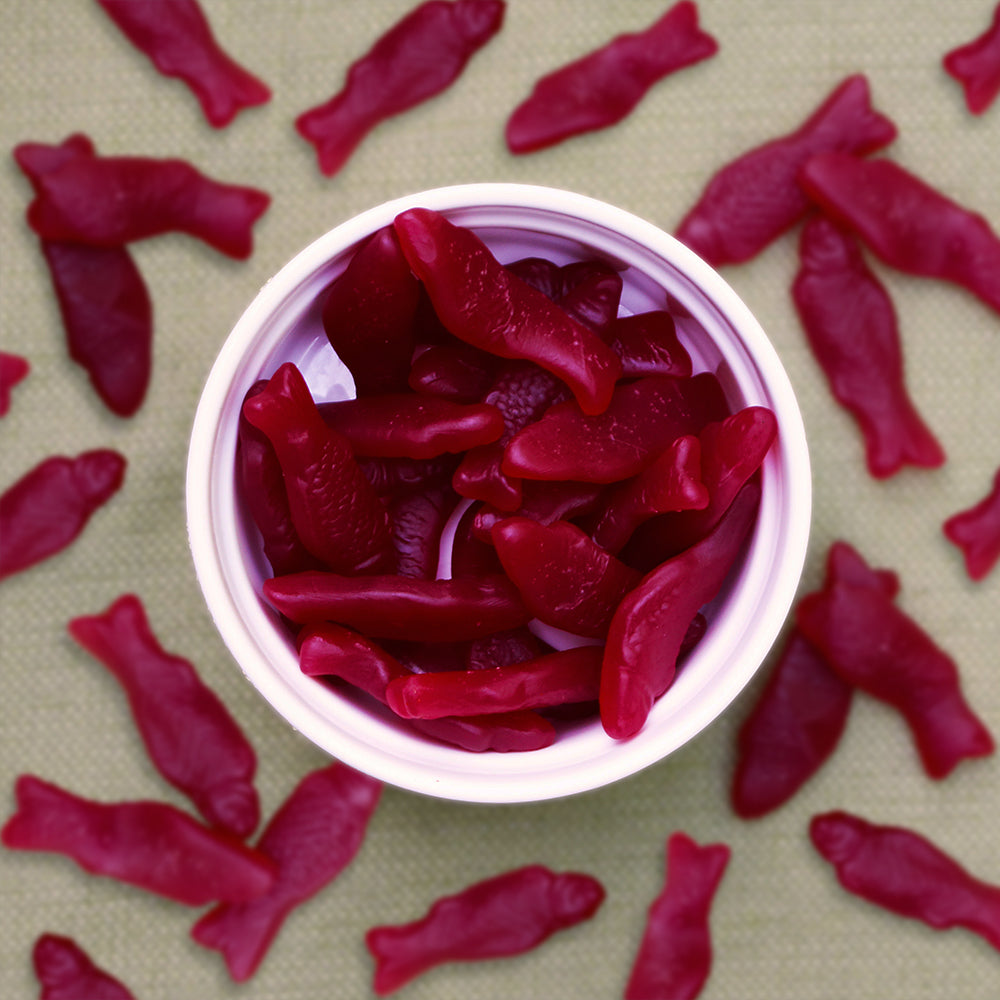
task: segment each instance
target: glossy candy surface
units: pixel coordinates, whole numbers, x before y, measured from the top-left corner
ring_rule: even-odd
[[[584,530],[567,521],[557,520],[545,526],[526,517],[511,517],[500,521],[492,528],[491,537],[504,570],[514,583],[533,616],[548,624],[575,634],[595,638],[604,638],[615,610],[624,597],[639,581],[641,574],[623,563],[593,540]]]
[[[406,386],[414,347],[420,287],[403,255],[393,228],[382,228],[366,240],[351,257],[344,270],[331,284],[325,294],[322,315],[323,328],[333,348],[351,372],[358,396],[401,390]]]
[[[387,704],[387,688],[391,682],[420,672],[419,666],[412,657],[401,651],[398,658],[380,645],[354,631],[332,623],[327,622],[305,627],[300,636],[300,668],[309,676],[337,678],[383,704]],[[429,737],[474,752],[508,752],[540,749],[553,744],[556,734],[551,722],[533,711],[523,710],[483,715],[410,720],[410,724]],[[438,645],[418,648],[419,653],[428,654],[436,665],[440,665]]]
[[[445,671],[416,674],[394,680],[387,687],[387,703],[403,718],[431,719],[449,716],[464,716],[552,707],[566,704],[591,703],[598,700],[602,651],[597,646],[581,646],[513,664],[462,671]]]
[[[643,727],[654,701],[671,685],[684,638],[695,614],[718,593],[735,560],[753,522],[759,500],[759,490],[748,483],[714,530],[697,544],[648,573],[622,601],[612,619],[605,650],[601,682],[600,707],[601,720],[607,734],[617,739],[629,738]]]
[[[506,473],[528,479],[612,483],[637,474],[654,461],[659,454],[682,435],[698,432],[708,422],[726,415],[726,405],[720,385],[712,374],[702,373],[686,379],[652,375],[635,381],[625,382],[616,387],[607,409],[596,415],[587,414],[571,399],[552,406],[541,418],[518,433],[506,447],[502,467]]]
[[[246,398],[242,410],[245,419],[268,437],[282,470],[293,527],[306,550],[332,569],[350,573],[375,571],[392,565],[391,539],[386,508],[359,468],[348,440],[324,421],[297,367],[287,362],[279,368],[261,391]]]
[[[391,574],[354,577],[321,572],[307,572],[273,578],[265,582],[264,593],[268,600],[291,620],[300,623],[335,621],[376,637],[430,641],[450,641],[479,637],[527,623],[530,617],[515,586],[501,574],[451,579],[422,580]]]
[[[459,339],[505,358],[530,360],[565,381],[586,414],[601,413],[606,409],[622,366],[617,355],[591,331],[573,319],[548,298],[510,273],[473,231],[454,225],[438,212],[414,207],[398,215],[394,224],[406,258],[425,287],[443,325]]]
[[[374,395],[320,405],[320,412],[327,424],[346,437],[355,454],[371,457],[429,459],[489,444],[499,438],[503,430],[503,416],[497,408],[487,403],[462,404],[439,398],[421,396],[411,392]]]

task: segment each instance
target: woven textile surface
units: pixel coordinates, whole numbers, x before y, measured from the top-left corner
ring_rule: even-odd
[[[375,128],[337,175],[325,178],[292,122],[337,91],[349,65],[412,6],[404,0],[204,0],[203,7],[226,50],[271,86],[272,100],[213,130],[182,83],[161,77],[92,0],[34,3],[0,0],[5,35],[0,63],[0,350],[27,356],[33,368],[0,423],[0,489],[47,456],[116,447],[130,462],[124,485],[69,550],[0,584],[0,817],[11,813],[16,775],[32,773],[96,800],[158,798],[186,805],[150,766],[118,684],[65,631],[73,616],[99,613],[124,592],[139,594],[163,647],[192,661],[250,735],[259,756],[258,786],[266,816],[304,775],[329,759],[276,715],[242,675],[212,624],[195,577],[185,528],[185,465],[190,429],[202,386],[227,334],[260,287],[298,250],[359,211],[405,194],[464,181],[514,181],[569,189],[618,205],[670,232],[715,169],[747,149],[797,126],[844,77],[864,72],[876,104],[900,129],[887,155],[1000,227],[1000,103],[974,117],[940,62],[945,52],[985,30],[994,10],[986,0],[700,1],[700,24],[720,42],[718,55],[660,81],[621,124],[518,157],[504,146],[503,123],[539,76],[625,32],[649,25],[667,6],[656,0],[509,0],[503,26],[447,92]],[[1000,954],[971,933],[934,931],[848,896],[808,841],[807,822],[817,812],[840,808],[921,831],[985,880],[1000,884],[995,823],[1000,802],[1000,756],[964,763],[942,782],[925,776],[900,716],[871,698],[855,698],[845,735],[829,763],[785,807],[753,823],[737,819],[728,801],[737,732],[774,657],[722,718],[668,759],[610,787],[549,803],[491,806],[450,803],[387,787],[358,857],[339,879],[291,916],[250,983],[232,983],[219,956],[190,940],[195,911],[84,873],[62,857],[0,851],[0,997],[36,997],[30,948],[43,931],[69,935],[143,1000],[243,997],[252,1000],[372,996],[366,928],[418,918],[435,898],[503,870],[532,862],[592,873],[604,882],[608,898],[595,918],[519,958],[438,968],[400,991],[411,998],[605,998],[621,996],[651,902],[663,882],[664,842],[673,831],[732,846],[732,858],[712,910],[714,962],[703,1000],[993,1000],[1000,995]],[[985,495],[1000,461],[1000,316],[954,285],[903,275],[873,261],[898,310],[910,394],[948,453],[941,469],[904,471],[882,482],[868,475],[858,427],[836,403],[806,341],[788,292],[797,264],[795,231],[746,264],[723,268],[723,275],[756,315],[781,356],[801,404],[813,463],[814,509],[802,593],[818,585],[829,543],[842,538],[901,577],[900,605],[957,661],[968,701],[999,735],[1000,571],[974,584],[940,525]],[[57,305],[37,239],[24,220],[31,189],[9,154],[19,141],[58,142],[76,131],[90,135],[100,153],[185,158],[213,177],[262,188],[273,197],[248,260],[231,260],[183,234],[147,240],[131,247],[155,306],[154,366],[149,392],[138,414],[125,420],[109,414],[67,353]]]

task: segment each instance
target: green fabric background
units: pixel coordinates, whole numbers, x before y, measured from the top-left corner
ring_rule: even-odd
[[[324,179],[293,118],[339,89],[346,67],[412,5],[407,0],[205,0],[204,7],[225,47],[272,86],[274,99],[220,131],[210,129],[184,85],[161,78],[91,0],[3,1],[0,71],[1,346],[29,357],[34,368],[0,423],[0,482],[4,487],[48,454],[114,446],[131,462],[124,487],[68,552],[0,585],[0,813],[9,813],[14,776],[28,771],[95,798],[175,797],[148,764],[116,682],[66,636],[69,618],[101,611],[124,591],[138,592],[165,647],[192,660],[250,733],[260,755],[259,786],[267,813],[325,756],[286,726],[245,681],[213,628],[194,577],[185,534],[184,471],[188,433],[202,384],[225,336],[262,283],[306,243],[358,211],[392,197],[456,181],[522,181],[577,189],[672,229],[714,168],[751,146],[796,126],[846,74],[865,72],[877,105],[900,126],[890,155],[1000,226],[1000,105],[975,119],[939,63],[944,52],[984,30],[994,7],[987,0],[701,1],[702,24],[721,42],[718,56],[661,83],[621,125],[520,159],[507,153],[501,137],[506,116],[539,75],[625,31],[645,27],[667,6],[659,0],[510,0],[504,27],[450,91],[375,130],[337,177]],[[944,1000],[991,1000],[1000,994],[1000,954],[969,933],[939,934],[844,894],[806,839],[809,816],[834,807],[922,830],[986,880],[1000,883],[996,830],[1000,757],[968,763],[938,784],[923,775],[901,719],[869,698],[857,698],[844,740],[828,766],[785,808],[754,824],[736,820],[727,803],[734,733],[760,683],[755,683],[723,719],[668,760],[602,791],[546,804],[488,807],[441,802],[388,788],[360,856],[341,879],[291,917],[254,980],[240,988],[229,982],[219,956],[190,942],[191,911],[83,872],[57,856],[0,852],[0,995],[11,1000],[38,995],[28,955],[43,930],[70,935],[144,1000],[246,996],[255,1000],[369,996],[372,967],[361,938],[370,925],[418,917],[436,896],[527,861],[589,871],[604,880],[609,897],[596,918],[517,960],[438,969],[403,992],[411,998],[616,997],[623,989],[650,902],[662,883],[664,841],[673,830],[732,845],[733,856],[711,916],[717,956],[704,1000]],[[902,577],[901,605],[954,655],[971,704],[1000,736],[998,664],[1000,572],[974,585],[939,529],[944,518],[983,496],[1000,461],[1000,319],[970,296],[947,285],[904,277],[876,265],[898,305],[912,394],[949,453],[946,466],[876,482],[866,473],[856,427],[831,399],[789,304],[796,241],[789,235],[749,264],[724,271],[775,341],[801,400],[814,463],[815,509],[803,590],[817,584],[827,544],[841,537]],[[274,195],[248,262],[233,262],[180,235],[133,247],[155,302],[155,373],[145,406],[126,422],[107,414],[67,354],[46,269],[23,216],[30,189],[6,153],[22,139],[55,142],[82,129],[102,152],[186,157],[213,177],[258,185]]]

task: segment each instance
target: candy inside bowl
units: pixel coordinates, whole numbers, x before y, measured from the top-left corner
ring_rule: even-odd
[[[196,415],[189,454],[187,492],[189,536],[198,578],[219,632],[247,677],[290,724],[336,758],[402,788],[450,799],[483,802],[533,801],[585,791],[628,776],[665,757],[701,731],[731,703],[765,658],[788,613],[804,563],[811,504],[809,460],[801,417],[784,369],[759,324],[720,276],[667,234],[626,212],[573,193],[524,185],[476,184],[425,191],[369,210],[317,239],[270,280],[237,323],[212,368]],[[534,709],[555,735],[537,750],[475,752],[437,737],[356,688],[305,674],[300,666],[297,633],[264,595],[274,574],[237,475],[236,455],[241,408],[250,388],[292,366],[320,407],[355,396],[355,378],[331,346],[322,322],[328,290],[367,239],[414,209],[476,235],[501,264],[539,259],[560,270],[594,260],[621,276],[620,316],[668,311],[697,378],[713,386],[729,413],[769,411],[777,432],[749,486],[760,494],[735,560],[698,615],[703,626],[665,692],[657,696],[637,732],[612,736],[596,711]],[[534,617],[526,623],[546,654],[566,647],[602,645],[601,636],[580,636]],[[571,371],[563,397],[551,405],[599,420],[610,404],[575,382]],[[469,504],[466,500],[452,517],[438,547],[437,577],[452,576],[453,546]],[[653,636],[670,614],[636,600],[631,619]],[[455,646],[456,633],[431,636],[441,650]],[[637,554],[630,585],[651,570]],[[595,526],[593,512],[577,518],[579,535]],[[614,383],[636,395],[641,374]],[[417,246],[411,253],[433,255],[433,248]],[[593,487],[605,497],[613,483]]]

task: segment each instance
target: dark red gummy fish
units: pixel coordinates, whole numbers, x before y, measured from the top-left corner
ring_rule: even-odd
[[[70,938],[45,932],[36,940],[32,953],[32,962],[40,987],[39,1000],[134,1000],[133,994],[117,979],[98,966],[78,944]]]
[[[1000,312],[1000,236],[983,215],[954,201],[927,181],[893,161],[884,158],[864,159],[840,151],[814,156],[803,165],[799,178],[802,189],[831,218],[855,232],[884,263],[906,273],[947,281],[966,289],[995,311]]]
[[[378,39],[370,50],[350,66],[343,88],[327,102],[303,112],[295,121],[296,130],[316,148],[321,172],[330,177],[339,170],[368,133],[381,122],[441,93],[459,77],[471,57],[500,30],[506,5],[499,0],[430,0],[419,5]]]
[[[200,5],[194,0],[96,0],[131,43],[151,60],[161,74],[182,80],[196,96],[206,118],[212,126],[220,128],[228,124],[242,109],[267,102],[271,95],[269,87],[234,60],[219,44]]]
[[[718,43],[713,37],[699,28],[697,6],[688,0],[674,5],[655,22],[641,31],[619,35],[597,49],[539,79],[529,97],[518,106],[508,119],[505,135],[508,147],[513,153],[527,153],[556,144],[575,135],[608,127],[622,120],[634,109],[653,85],[671,73],[713,56],[718,50]]]
[[[868,80],[862,74],[847,77],[798,129],[752,149],[730,162],[714,175],[676,230],[676,236],[714,267],[751,259],[807,213],[809,201],[798,185],[798,172],[809,158],[823,151],[842,151],[863,154],[887,145],[897,135],[894,123],[871,107]]]
[[[0,416],[4,416],[9,411],[11,403],[11,390],[30,373],[30,362],[22,356],[8,352],[0,351]]]
[[[92,246],[81,242],[41,239],[40,244],[56,293],[70,357],[85,369],[98,396],[112,412],[123,417],[133,416],[144,400],[152,372],[153,309],[146,283],[126,246]],[[33,142],[20,143],[14,150],[15,161],[39,192],[39,178],[75,158],[95,156],[94,145],[86,135],[76,133],[57,145]]]
[[[975,581],[984,579],[1000,559],[1000,470],[994,473],[992,484],[987,494],[975,504],[950,516],[943,524],[943,531],[946,538],[961,550],[969,578]]]
[[[233,981],[242,982],[253,976],[290,912],[335,879],[353,859],[360,848],[381,794],[381,782],[338,762],[305,775],[271,818],[256,847],[277,864],[277,875],[270,889],[252,900],[224,902],[208,912],[195,924],[191,935],[201,945],[221,952]]]
[[[185,812],[165,802],[147,800],[106,803],[84,798],[31,775],[20,775],[15,784],[16,810],[0,831],[0,840],[7,849],[60,853],[91,874],[110,877],[186,905],[197,906],[220,900],[247,900],[263,894],[274,882],[274,864],[268,857],[234,837],[201,824]]]
[[[24,570],[64,550],[78,538],[95,512],[119,490],[125,477],[126,459],[113,449],[95,449],[73,457],[52,455],[40,462],[4,491],[0,498],[0,579]]]
[[[430,969],[445,962],[483,960],[516,955],[537,947],[554,933],[591,918],[605,899],[605,888],[592,876],[574,872],[556,873],[541,865],[528,865],[478,882],[451,896],[439,898],[423,917],[408,924],[375,926],[366,933],[366,944],[375,961],[374,991],[381,996],[390,993]]]
[[[662,891],[649,907],[645,929],[624,994],[626,1000],[692,1000],[700,994],[711,971],[713,952],[709,920],[711,907],[731,856],[731,849],[724,843],[700,845],[683,832],[675,832],[667,841],[667,875]]]
[[[36,197],[27,210],[29,224],[42,239],[80,242],[98,246],[114,246],[171,232],[183,232],[236,259],[249,258],[253,245],[253,226],[270,204],[269,194],[255,188],[214,180],[183,159],[163,159],[141,156],[78,156],[38,178]]]
[[[945,71],[960,83],[968,110],[974,114],[983,114],[1000,93],[1000,4],[996,5],[991,24],[976,38],[947,52],[941,61]]]
[[[854,417],[864,437],[868,469],[875,478],[890,477],[906,465],[928,468],[939,467],[945,460],[945,452],[919,413],[909,393],[905,380],[903,352],[896,311],[886,288],[869,267],[852,235],[822,216],[815,216],[804,226],[799,245],[800,266],[792,287],[793,299],[815,357],[826,376],[835,399]]]
[[[809,830],[812,843],[821,856],[833,866],[840,884],[849,892],[903,917],[918,920],[938,930],[960,927],[980,936],[994,948],[1000,950],[1000,887],[973,876],[959,862],[930,840],[907,827],[879,825],[843,811],[832,811],[812,817]]]
[[[259,817],[259,801],[252,780],[257,767],[255,751],[223,703],[203,682],[191,662],[164,650],[151,629],[142,601],[134,594],[124,594],[101,614],[75,617],[68,624],[69,635],[110,671],[122,686],[151,759],[165,779],[189,797],[208,822],[243,839],[255,830]]]

